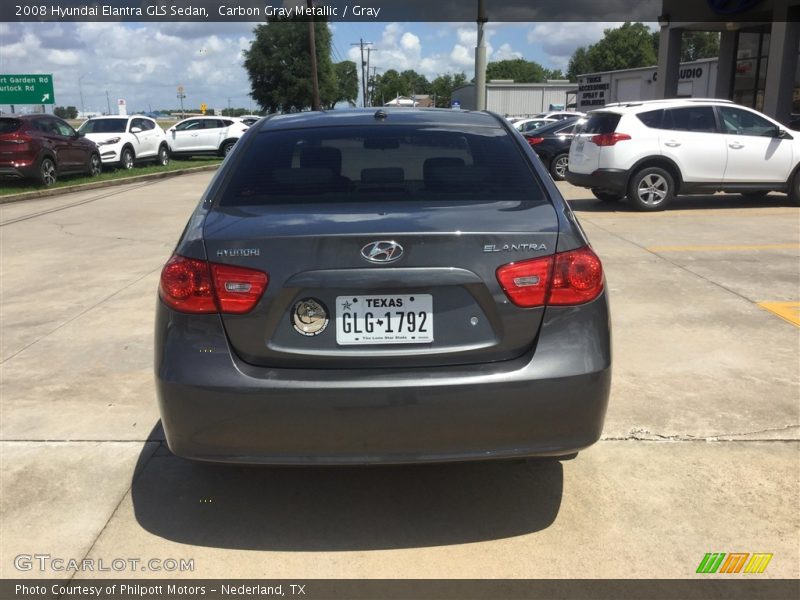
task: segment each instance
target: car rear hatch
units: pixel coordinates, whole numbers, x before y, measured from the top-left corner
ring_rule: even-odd
[[[0,161],[7,162],[15,159],[21,152],[29,151],[30,138],[22,133],[22,121],[18,119],[5,117],[0,119]]]
[[[382,125],[355,129],[334,127],[259,133],[236,165],[226,187],[206,219],[203,236],[210,262],[261,270],[269,276],[266,291],[254,307],[244,314],[223,313],[223,321],[233,350],[248,363],[269,366],[322,368],[434,366],[502,361],[519,356],[533,347],[545,308],[521,308],[510,302],[497,279],[497,269],[504,264],[554,254],[558,231],[557,216],[518,141],[499,126],[469,132]]]
[[[596,111],[589,114],[587,121],[576,133],[570,146],[569,163],[569,170],[576,173],[590,174],[600,168],[604,136],[613,134],[622,116],[612,112]]]

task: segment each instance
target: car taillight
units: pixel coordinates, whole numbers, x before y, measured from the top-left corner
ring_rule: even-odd
[[[219,304],[222,313],[242,314],[249,312],[257,303],[268,286],[268,275],[262,271],[236,266],[211,263],[211,269],[215,291]]]
[[[231,265],[225,265],[174,255],[162,269],[159,291],[160,298],[171,308],[181,312],[200,314],[218,312],[240,314],[250,311],[262,296],[268,285],[268,275],[262,271]]]
[[[527,137],[527,139],[528,143],[532,146],[542,143],[545,139],[542,137]]]
[[[622,133],[607,133],[605,134],[601,134],[595,135],[590,138],[591,142],[598,146],[614,146],[618,142],[632,139],[630,135]]]
[[[498,268],[496,273],[498,281],[511,302],[517,306],[527,308],[549,305],[573,305],[585,303],[598,297],[603,288],[603,275],[601,262],[591,249],[584,247],[579,249],[544,257],[506,264]]]

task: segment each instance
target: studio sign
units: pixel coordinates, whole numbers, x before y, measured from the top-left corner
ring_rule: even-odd
[[[681,68],[678,75],[680,80],[697,79],[701,78],[703,75],[703,71],[702,67],[688,67],[686,68]],[[656,71],[653,75],[652,80],[657,82],[658,72]]]

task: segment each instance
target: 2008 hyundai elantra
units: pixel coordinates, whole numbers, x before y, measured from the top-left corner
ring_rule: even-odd
[[[574,454],[601,436],[611,377],[610,324],[603,268],[569,207],[525,139],[497,115],[481,112],[400,108],[300,113],[262,119],[243,136],[211,181],[162,272],[157,309],[155,366],[160,412],[169,447],[178,456],[205,461],[274,464],[410,463]]]

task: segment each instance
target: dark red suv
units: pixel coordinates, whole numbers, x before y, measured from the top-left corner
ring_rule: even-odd
[[[100,174],[102,167],[101,159],[96,144],[84,137],[63,120],[52,115],[39,114],[0,117],[0,178],[31,178],[46,186],[54,184],[61,175],[79,172],[95,176]]]

